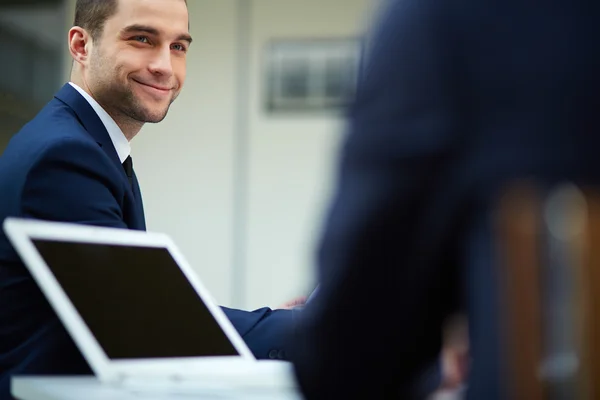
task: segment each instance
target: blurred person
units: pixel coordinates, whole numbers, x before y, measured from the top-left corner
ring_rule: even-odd
[[[443,325],[443,343],[440,355],[419,372],[411,389],[411,394],[418,398],[430,398],[430,396],[447,395],[460,392],[465,382],[469,366],[468,337],[466,319],[461,313],[450,316]],[[316,299],[320,291],[320,285],[317,285],[308,296],[303,296],[283,304],[280,308],[288,308],[303,309]]]
[[[448,316],[464,309],[468,321],[469,353],[468,399],[503,399],[505,370],[498,319],[498,254],[494,247],[493,213],[506,186],[522,178],[531,178],[541,185],[552,185],[566,180],[580,185],[600,183],[599,134],[600,52],[600,3],[587,0],[557,0],[541,3],[517,1],[492,1],[386,0],[372,34],[372,40],[349,119],[349,131],[342,148],[337,186],[324,226],[318,254],[319,295],[304,310],[292,341],[292,358],[298,380],[306,399],[357,398],[411,398],[416,377],[438,356],[442,342],[442,325]]]
[[[74,62],[70,80],[40,112],[14,136],[0,159],[0,222],[10,216],[140,230],[145,230],[145,220],[141,193],[130,156],[130,143],[145,123],[158,123],[165,117],[170,106],[182,89],[186,74],[186,56],[192,40],[188,30],[188,10],[185,0],[77,0],[74,25],[68,33],[68,46]],[[88,366],[3,233],[0,231],[0,399],[9,396],[10,377],[15,374],[64,374],[91,373]],[[264,308],[251,312],[224,308],[225,312],[257,358],[285,358],[284,332],[296,311]]]

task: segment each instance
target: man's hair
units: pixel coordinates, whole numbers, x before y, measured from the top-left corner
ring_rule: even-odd
[[[117,12],[118,2],[120,0],[77,0],[75,10],[74,26],[78,26],[88,31],[94,41],[98,40],[102,34],[106,20],[112,16]],[[187,6],[187,0],[184,1]]]
[[[88,31],[93,40],[96,41],[101,37],[106,20],[112,16],[117,12],[118,0],[77,0],[75,10],[74,26],[78,26]]]

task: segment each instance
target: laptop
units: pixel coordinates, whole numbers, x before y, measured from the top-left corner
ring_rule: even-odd
[[[290,363],[276,360],[256,360],[248,347],[171,239],[166,234],[25,219],[7,218],[3,225],[5,233],[98,379],[103,383],[141,390],[193,391],[199,388],[274,389],[295,392],[297,387]]]

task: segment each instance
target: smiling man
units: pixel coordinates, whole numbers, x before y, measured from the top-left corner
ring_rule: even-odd
[[[146,122],[157,123],[164,119],[172,102],[176,99],[183,85],[186,74],[186,55],[192,39],[188,31],[188,15],[186,2],[182,0],[160,1],[134,1],[128,0],[100,2],[87,0],[78,2],[82,7],[77,10],[75,25],[69,32],[69,49],[74,61],[71,83],[84,97],[91,96],[114,121],[128,141],[132,139]],[[86,12],[83,3],[91,3],[92,10]]]
[[[147,122],[156,123],[163,119],[182,88],[186,74],[186,56],[192,40],[188,30],[188,10],[185,0],[77,0],[74,26],[69,31],[68,44],[73,63],[71,79],[29,124],[14,136],[0,159],[0,222],[11,216],[141,230],[146,230],[141,193],[130,156],[130,141]],[[0,398],[8,397],[10,377],[17,374],[61,374],[90,373],[88,366],[4,235],[0,231]],[[257,358],[285,358],[284,335],[295,311],[263,308],[252,312],[224,309]]]

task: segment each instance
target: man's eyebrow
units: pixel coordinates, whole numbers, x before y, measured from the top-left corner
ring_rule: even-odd
[[[160,33],[159,30],[150,26],[143,25],[137,24],[133,24],[135,25],[130,25],[121,30],[122,34],[142,32],[150,34],[158,37]],[[187,41],[190,45],[193,39],[189,34],[185,33],[178,36],[176,40],[181,41]]]
[[[187,34],[182,34],[177,37],[178,42],[179,41],[187,41],[189,45],[190,44],[192,43],[192,39],[191,35]]]
[[[130,25],[126,27],[121,30],[122,33],[131,33],[142,32],[157,36],[159,35],[159,31],[155,28],[148,26],[136,24],[132,25]]]

